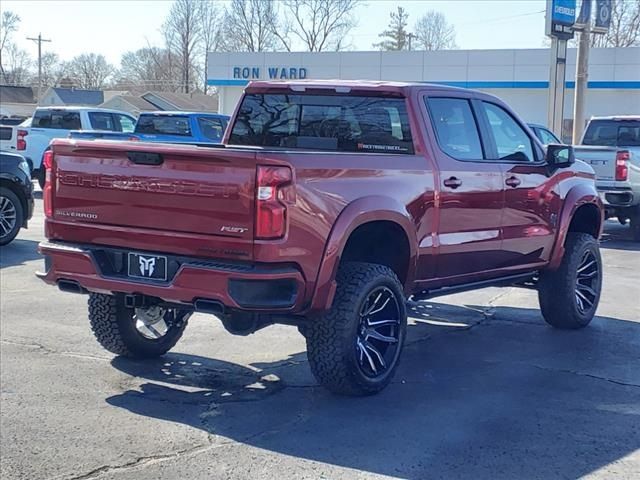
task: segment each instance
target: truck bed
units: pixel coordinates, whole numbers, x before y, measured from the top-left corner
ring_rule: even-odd
[[[51,238],[76,242],[88,242],[180,254],[248,260],[252,259],[254,186],[256,166],[255,153],[249,150],[212,149],[204,147],[129,142],[57,140],[53,142],[54,162],[52,185],[54,192],[53,215],[46,224]]]

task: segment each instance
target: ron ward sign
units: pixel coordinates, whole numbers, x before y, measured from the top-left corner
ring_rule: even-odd
[[[244,79],[248,80],[267,79],[275,80],[286,79],[303,79],[307,78],[307,69],[303,67],[294,67],[272,66],[261,68],[263,67],[245,66],[237,66],[233,68],[233,79]]]

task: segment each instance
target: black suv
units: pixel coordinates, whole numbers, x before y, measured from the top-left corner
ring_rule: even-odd
[[[27,223],[33,213],[34,202],[33,195],[33,187],[31,179],[29,166],[25,158],[20,155],[6,152],[0,152],[0,245],[5,245],[11,242],[17,235],[21,227],[27,227]]]

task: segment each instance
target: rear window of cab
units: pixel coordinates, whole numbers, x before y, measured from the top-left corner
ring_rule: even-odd
[[[249,94],[244,97],[230,135],[229,144],[296,149],[303,149],[348,152],[414,154],[413,144],[405,99],[376,96],[355,96],[292,94]]]

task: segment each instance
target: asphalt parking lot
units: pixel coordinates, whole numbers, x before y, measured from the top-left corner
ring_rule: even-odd
[[[41,265],[35,246],[42,238],[42,207],[40,199],[30,229],[22,231],[16,241],[0,250],[1,425],[0,476],[4,479],[167,479],[468,478],[542,479],[557,478],[636,478],[640,469],[640,245],[630,241],[627,230],[609,221],[601,249],[605,263],[604,290],[597,318],[587,330],[569,332],[555,331],[545,325],[538,310],[535,292],[516,289],[489,289],[447,297],[412,307],[408,343],[393,384],[377,397],[337,398],[316,385],[307,364],[303,339],[293,327],[272,327],[245,338],[229,336],[215,318],[196,314],[174,351],[159,360],[136,363],[105,353],[93,338],[86,317],[86,297],[61,292],[40,282],[33,274]]]

